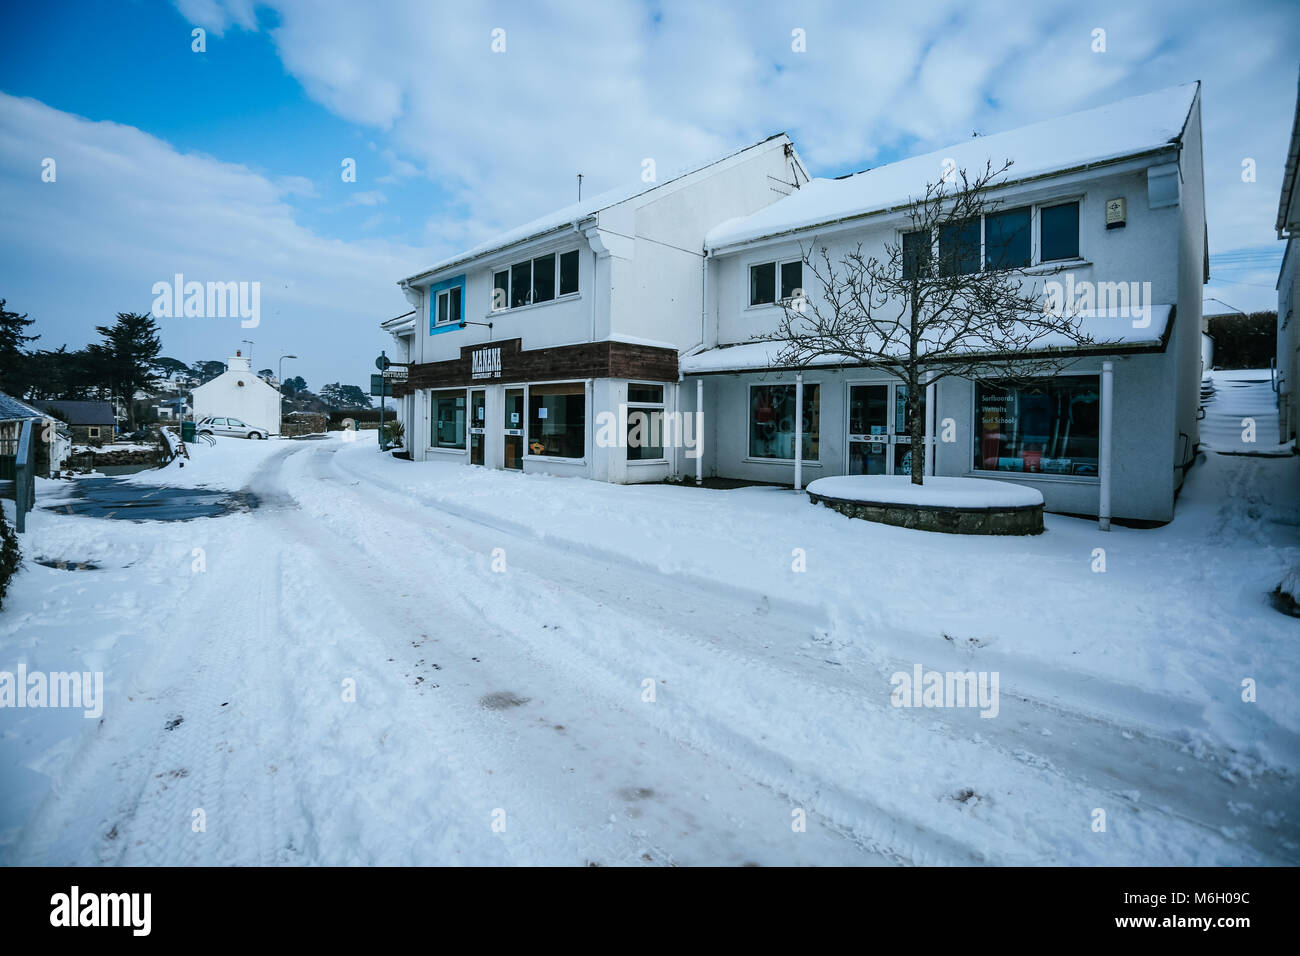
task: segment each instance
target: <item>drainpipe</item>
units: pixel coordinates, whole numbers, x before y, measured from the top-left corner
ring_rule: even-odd
[[[1110,531],[1111,507],[1113,396],[1113,362],[1105,360],[1102,364],[1100,410],[1099,517],[1099,528],[1103,531]]]
[[[704,394],[702,376],[697,379],[696,411],[697,417],[697,425],[696,446],[697,456],[695,462],[695,481],[697,486],[702,485],[703,454],[703,402]]]
[[[794,446],[794,490],[799,491],[802,487],[802,418],[803,396],[803,374],[801,370],[796,373],[794,421],[795,425]]]

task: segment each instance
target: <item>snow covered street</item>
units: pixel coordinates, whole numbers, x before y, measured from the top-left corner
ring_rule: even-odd
[[[186,522],[129,522],[44,510],[32,514],[23,575],[0,622],[0,669],[104,671],[103,719],[67,710],[0,710],[0,862],[62,864],[1256,864],[1300,861],[1294,772],[1300,752],[1296,623],[1270,608],[1267,593],[1300,557],[1300,460],[1211,456],[1192,472],[1172,525],[1100,534],[1092,522],[1050,515],[1040,538],[961,539],[851,521],[773,487],[723,492],[665,486],[628,486],[399,461],[337,435],[323,441],[220,442],[187,465],[133,476],[129,482],[242,489],[261,503],[250,511]],[[918,668],[999,674],[998,708],[893,706],[891,676]],[[40,566],[36,560],[94,563],[93,571]],[[1258,684],[1258,702],[1242,701],[1242,679]]]

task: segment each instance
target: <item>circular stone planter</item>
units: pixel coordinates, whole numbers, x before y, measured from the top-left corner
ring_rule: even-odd
[[[892,476],[837,476],[815,480],[806,487],[811,503],[824,505],[849,517],[913,529],[958,534],[1012,535],[1040,534],[1043,530],[1043,498],[1038,490],[1013,483],[975,478],[927,477],[922,487],[913,485],[908,475]]]

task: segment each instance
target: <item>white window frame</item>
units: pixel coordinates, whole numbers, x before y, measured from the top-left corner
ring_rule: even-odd
[[[557,463],[586,465],[589,460],[593,438],[591,409],[593,392],[593,379],[561,379],[523,383],[519,385],[510,385],[505,388],[523,388],[524,394],[522,433],[523,443],[521,460],[546,461]],[[564,457],[552,455],[536,455],[530,452],[531,436],[531,387],[555,384],[582,384],[584,388],[584,455],[579,458]]]
[[[1053,268],[1074,263],[1086,262],[1084,243],[1084,194],[1070,196],[1056,197],[1050,200],[1034,203],[1033,208],[1032,243],[1033,243],[1032,268],[1042,267]],[[1042,247],[1041,234],[1041,213],[1043,209],[1066,205],[1076,203],[1078,207],[1078,255],[1073,258],[1050,260],[1043,260],[1041,252]]]
[[[772,381],[770,382],[752,382],[747,384],[746,399],[744,414],[744,440],[745,455],[743,460],[748,463],[767,463],[787,465],[793,465],[797,459],[753,456],[750,452],[750,427],[752,423],[750,418],[753,408],[752,389],[786,386],[796,391],[797,382]],[[821,399],[825,396],[826,383],[819,381],[810,381],[805,380],[803,386],[805,390],[812,385],[818,387],[818,426],[815,437],[819,455],[822,447],[822,437],[821,433],[822,419]],[[802,448],[795,450],[800,456],[802,466],[822,467],[823,463],[820,458],[814,459],[802,458]]]
[[[425,405],[425,430],[427,451],[438,454],[469,456],[469,447],[470,424],[472,420],[470,404],[470,387],[461,388],[452,387],[428,389]],[[462,447],[442,446],[434,444],[434,421],[435,409],[438,397],[453,395],[457,392],[463,393],[466,401],[466,417],[464,443]]]
[[[796,257],[770,259],[766,258],[752,261],[747,264],[745,276],[748,280],[745,287],[746,301],[746,309],[762,309],[776,307],[794,301],[795,296],[783,298],[780,296],[781,282],[781,268],[786,264],[799,263],[801,267],[801,284],[803,280],[802,270],[803,262],[802,257]],[[774,301],[769,303],[754,303],[750,301],[752,286],[752,269],[766,265],[774,265]],[[798,288],[806,290],[806,286],[802,285]]]
[[[1042,269],[1050,270],[1061,266],[1088,263],[1084,246],[1084,206],[1085,194],[1071,194],[1040,201],[1030,202],[1009,201],[994,212],[1029,207],[1031,216],[1030,231],[1031,253],[1029,266],[1019,267],[1021,271],[1029,272]],[[1043,261],[1041,251],[1041,209],[1076,203],[1079,208],[1079,244],[1078,256],[1074,258]],[[980,215],[980,271],[987,269],[987,246],[986,223],[987,213]],[[937,265],[939,261],[939,239],[936,233],[932,238],[932,256]],[[896,238],[901,247],[902,235],[922,230],[899,227],[896,231]]]
[[[465,305],[464,300],[464,286],[456,285],[438,291],[435,295],[434,308],[434,327],[441,327],[459,324],[461,317],[451,318],[450,301],[452,290],[459,290],[461,301],[461,307],[459,311],[463,314]],[[448,319],[444,321],[439,317],[440,309],[440,304],[444,296],[448,299]]]
[[[578,298],[581,292],[581,250],[573,248],[544,252],[526,259],[517,259],[503,265],[490,267],[489,280],[491,292],[490,314],[497,314],[510,311],[519,311],[536,306],[548,305],[556,302]],[[520,306],[510,306],[513,295],[513,276],[515,266],[528,262],[530,266],[530,284],[535,285],[534,278],[537,271],[537,261],[548,256],[554,256],[554,283],[555,295],[550,299],[540,302],[533,302],[533,287],[529,289],[527,301]],[[579,279],[579,287],[576,291],[560,294],[561,271],[561,257],[570,253],[578,253]],[[506,273],[506,305],[497,309],[495,297],[497,273]]]
[[[654,464],[662,464],[667,462],[666,448],[662,445],[663,433],[663,423],[666,412],[668,388],[666,384],[661,382],[637,381],[629,381],[627,384],[629,397],[632,387],[658,387],[661,391],[661,399],[658,403],[650,402],[634,402],[629,398],[625,403],[628,410],[629,420],[632,410],[653,411],[661,412],[660,427],[660,446],[665,452],[661,457],[653,459],[645,458],[631,459],[626,456],[630,446],[624,448],[624,460],[628,466],[636,466]]]
[[[966,451],[966,477],[999,478],[1018,482],[1029,481],[1040,481],[1082,485],[1099,485],[1100,475],[1092,476],[989,470],[976,468],[974,464],[975,439],[977,434],[977,413],[976,398],[978,382],[996,379],[970,379],[968,420],[971,433],[971,442]],[[1096,378],[1100,382],[1102,371],[1100,367],[1089,366],[1079,370],[1072,369],[1068,372],[1048,372],[1019,376],[1022,380],[1035,379],[1052,380],[1062,378]]]

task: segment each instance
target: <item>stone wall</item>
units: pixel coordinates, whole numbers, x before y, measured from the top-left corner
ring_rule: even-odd
[[[957,534],[1012,535],[1033,535],[1043,533],[1043,504],[1010,508],[968,508],[846,501],[809,494],[809,499],[814,504],[823,504],[849,517],[912,529]]]

